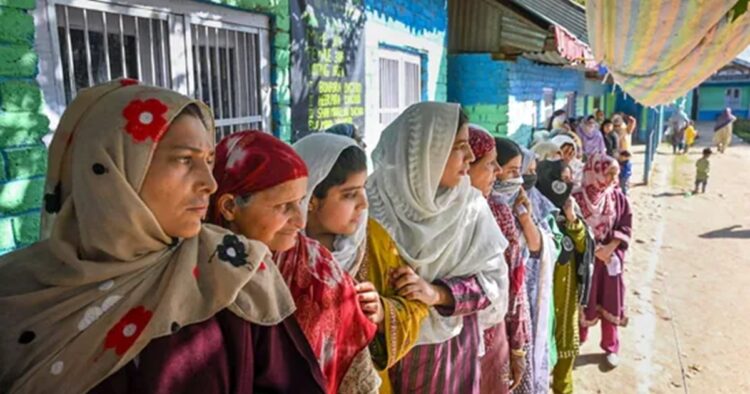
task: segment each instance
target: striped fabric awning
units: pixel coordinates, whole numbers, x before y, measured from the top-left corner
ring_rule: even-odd
[[[650,106],[669,103],[684,95],[733,59],[750,44],[750,14],[747,10],[748,0],[599,0],[587,2],[587,19],[589,39],[596,60],[606,66],[616,82],[629,94],[643,104]]]

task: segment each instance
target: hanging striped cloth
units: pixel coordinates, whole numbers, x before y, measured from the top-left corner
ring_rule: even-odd
[[[626,92],[643,104],[650,106],[669,103],[694,88],[720,68],[732,60],[750,44],[750,14],[747,10],[748,0],[599,0],[587,2],[587,19],[589,38],[596,61],[600,62],[606,66],[616,82]]]

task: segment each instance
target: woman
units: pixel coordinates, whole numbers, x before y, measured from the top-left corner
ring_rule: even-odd
[[[510,391],[510,350],[509,350],[507,329],[504,320],[497,324],[487,328],[483,331],[484,347],[484,354],[481,358],[481,373],[480,392],[485,393],[498,393],[505,394]],[[498,176],[503,172],[497,160],[497,151],[494,139],[487,131],[477,125],[469,125],[470,137],[469,141],[475,158],[470,167],[469,174],[472,186],[481,192],[484,197],[488,199]],[[510,261],[514,250],[509,247],[505,252],[506,261]],[[512,218],[509,207],[506,213]]]
[[[582,146],[583,154],[587,157],[597,153],[602,153],[606,152],[606,148],[603,137],[599,129],[599,126],[594,116],[590,116],[577,128],[577,134],[582,142]]]
[[[366,149],[366,145],[364,141],[364,137],[360,131],[358,130],[356,126],[350,123],[342,123],[332,126],[324,131],[325,133],[343,136],[348,137],[354,140],[358,146],[362,149]]]
[[[134,80],[120,80],[81,91],[65,111],[50,148],[44,219],[50,238],[2,257],[0,268],[0,318],[5,323],[0,338],[0,387],[9,392],[60,392],[128,393],[133,392],[176,393],[184,392],[227,393],[323,391],[323,379],[295,321],[285,318],[294,312],[294,302],[276,267],[261,269],[270,256],[267,248],[260,242],[248,240],[218,228],[200,224],[217,183],[212,178],[214,126],[209,109],[201,103],[166,89],[139,85]]]
[[[374,250],[368,250],[367,275],[375,284],[386,305],[391,303],[391,295],[398,295],[396,307],[405,301],[429,306],[429,314],[417,330],[412,327],[417,317],[385,315],[390,329],[397,332],[404,326],[409,341],[389,343],[386,338],[388,364],[380,363],[387,368],[398,355],[404,357],[389,370],[390,383],[395,392],[477,393],[479,389],[479,369],[478,354],[480,343],[479,324],[493,325],[501,320],[506,309],[507,274],[502,256],[503,250],[502,235],[495,223],[481,193],[471,187],[468,177],[469,163],[474,160],[469,143],[468,121],[456,104],[425,102],[412,105],[384,130],[373,154],[375,170],[368,180],[367,189],[372,225],[368,235]],[[397,256],[409,266],[400,266],[390,276],[387,269],[395,267],[388,258],[380,259],[384,255]]]
[[[217,192],[211,198],[209,221],[256,240],[264,242],[274,254],[274,259],[297,305],[295,317],[310,345],[326,380],[326,392],[336,393],[358,354],[365,349],[375,334],[376,328],[360,308],[354,283],[351,277],[342,270],[329,251],[319,243],[301,234],[305,224],[300,204],[307,192],[308,174],[305,163],[290,146],[268,134],[258,131],[246,131],[233,134],[223,139],[216,148],[216,163],[213,172],[218,184]]]
[[[365,184],[367,177],[367,156],[354,139],[338,135],[320,133],[308,136],[295,143],[293,147],[307,165],[309,172],[307,194],[301,205],[302,211],[306,216],[305,234],[318,242],[333,254],[335,261],[351,276],[355,278],[364,259],[367,221],[367,200],[365,190]],[[380,382],[371,362],[369,352],[366,347],[360,354],[354,366],[359,371],[351,371],[342,383],[342,389],[355,393],[377,392]],[[374,324],[381,324],[384,316],[380,298],[371,282],[363,282],[355,285],[363,311]]]
[[[602,339],[600,345],[607,355],[606,359],[612,368],[619,364],[619,348],[618,327],[627,325],[628,319],[625,312],[624,303],[625,290],[623,276],[623,266],[632,231],[632,216],[628,200],[617,187],[619,170],[617,161],[610,157],[596,154],[586,163],[582,188],[573,194],[581,208],[583,218],[592,230],[596,241],[595,251],[596,261],[592,280],[591,295],[581,320],[581,343],[586,340],[589,328],[601,320]]]
[[[560,109],[553,112],[552,116],[548,120],[546,130],[551,131],[559,129],[564,129],[565,124],[567,121],[567,111]]]
[[[517,388],[522,392],[532,392],[533,382],[530,315],[525,279],[526,261],[527,257],[537,257],[541,251],[541,240],[539,232],[533,220],[530,203],[523,188],[522,152],[519,146],[511,140],[502,138],[495,139],[498,155],[498,163],[501,167],[502,171],[490,197],[490,206],[497,222],[509,243],[505,253],[509,268],[510,278],[509,309],[505,320],[510,351],[511,391]]]
[[[540,253],[528,256],[526,260],[526,286],[529,299],[529,305],[531,328],[531,348],[533,352],[529,357],[533,381],[532,392],[541,393],[547,393],[549,385],[550,368],[556,363],[553,327],[554,323],[554,306],[552,300],[552,292],[554,263],[560,251],[559,240],[559,231],[554,223],[554,217],[558,211],[536,188],[538,181],[536,156],[532,151],[521,148],[523,158],[522,167],[524,182],[524,190],[528,197],[531,207],[531,217],[538,231],[541,245]]]
[[[593,268],[593,253],[594,249],[593,238],[589,236],[585,225],[576,212],[579,209],[571,195],[573,189],[572,172],[561,160],[542,160],[538,166],[538,178],[537,188],[547,201],[551,202],[556,209],[554,216],[554,225],[562,231],[561,248],[554,269],[554,319],[555,323],[554,336],[556,349],[552,388],[556,394],[573,392],[573,366],[579,351],[578,306],[587,304]]]
[[[669,124],[672,132],[671,138],[671,142],[673,149],[673,154],[682,154],[686,143],[686,129],[688,126],[690,121],[688,116],[680,107],[676,107],[672,115],[669,120]]]
[[[727,147],[731,144],[733,131],[733,124],[736,120],[736,118],[732,113],[730,108],[726,108],[722,114],[718,117],[714,127],[715,134],[713,140],[714,144],[716,144],[717,148],[720,153],[724,153]]]

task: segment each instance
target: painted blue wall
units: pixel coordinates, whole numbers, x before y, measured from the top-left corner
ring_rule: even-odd
[[[554,89],[556,98],[556,109],[564,105],[567,93],[578,92],[580,98],[583,90],[584,76],[580,71],[560,67],[540,65],[525,59],[514,61],[503,61],[493,60],[490,54],[461,54],[448,56],[448,100],[461,103],[472,121],[486,128],[495,134],[509,136],[520,143],[526,145],[530,142],[533,128],[537,127],[543,117],[540,103],[544,95],[544,89]]]
[[[423,35],[426,33],[437,33],[446,31],[448,22],[447,13],[447,0],[365,0],[365,6],[368,14],[374,15],[383,20],[388,21],[399,22],[408,27],[412,34]]]

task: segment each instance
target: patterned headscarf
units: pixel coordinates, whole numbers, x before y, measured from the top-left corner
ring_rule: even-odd
[[[469,131],[470,135],[469,142],[472,150],[475,157],[475,161],[479,161],[487,154],[496,148],[494,139],[490,133],[480,126],[473,124],[469,124]]]
[[[0,264],[0,321],[4,322],[0,337],[0,387],[9,392],[85,392],[132,360],[154,338],[170,335],[181,327],[207,320],[225,308],[247,321],[267,325],[277,324],[294,311],[294,302],[276,267],[261,269],[264,260],[271,262],[268,249],[260,242],[247,240],[213,226],[204,225],[197,237],[175,241],[166,234],[139,194],[159,141],[182,110],[192,103],[197,106],[213,139],[213,123],[209,108],[197,101],[165,89],[139,85],[134,80],[119,80],[81,91],[65,111],[51,144],[46,189],[48,194],[43,221],[49,239],[2,257]]]
[[[217,145],[215,164],[213,173],[218,185],[218,190],[212,196],[208,217],[211,222],[217,224],[223,224],[223,218],[217,205],[218,198],[227,193],[240,197],[245,197],[255,192],[264,190],[292,180],[308,176],[307,166],[291,146],[269,134],[259,131],[240,131],[225,138]]]
[[[735,121],[736,117],[732,113],[730,108],[726,108],[719,116],[716,121],[714,127],[714,131],[718,131],[718,130]]]
[[[600,241],[606,239],[610,232],[616,218],[615,193],[617,176],[614,177],[615,181],[608,183],[606,179],[606,174],[612,167],[619,168],[618,162],[614,158],[601,154],[596,154],[588,159],[584,168],[583,182],[582,187],[573,194],[581,209],[586,223],[593,229],[596,239]]]
[[[274,259],[293,297],[297,307],[295,317],[311,347],[326,378],[328,391],[335,393],[354,358],[374,337],[377,327],[369,321],[360,308],[353,280],[335,260],[331,253],[318,242],[298,233],[296,245],[289,250],[274,253]],[[307,165],[291,146],[268,134],[258,131],[247,131],[233,134],[221,141],[217,149],[214,173],[218,183],[218,192],[213,195],[218,198],[223,192],[243,196],[270,188],[288,181],[308,176]],[[216,223],[222,219],[214,200],[212,206],[212,219]]]

